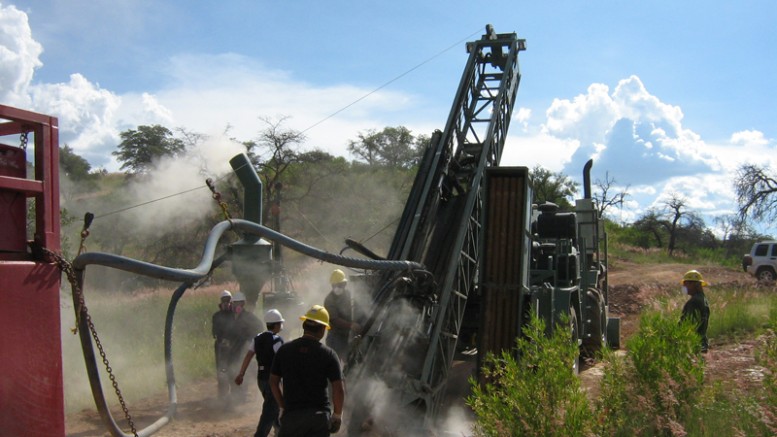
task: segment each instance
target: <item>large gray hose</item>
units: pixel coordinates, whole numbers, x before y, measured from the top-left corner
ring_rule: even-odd
[[[73,265],[76,270],[82,270],[91,264],[101,265],[160,279],[175,281],[196,281],[203,277],[210,271],[216,246],[224,232],[231,229],[237,231],[266,238],[281,244],[305,255],[330,263],[353,268],[373,270],[408,270],[425,269],[422,264],[410,261],[390,260],[372,260],[348,257],[327,252],[300,242],[266,227],[249,221],[238,219],[220,222],[212,229],[207,239],[202,258],[198,266],[193,269],[181,269],[161,266],[117,255],[95,252],[85,253],[79,256],[73,261]]]
[[[138,437],[146,437],[155,433],[170,421],[176,412],[177,399],[171,354],[172,346],[171,336],[173,315],[178,301],[184,292],[195,282],[205,277],[214,268],[223,262],[224,256],[214,262],[214,255],[219,241],[227,230],[233,230],[269,239],[311,257],[334,264],[352,268],[378,270],[413,270],[424,269],[423,265],[409,261],[370,260],[347,257],[330,253],[305,244],[254,222],[238,219],[221,222],[214,226],[207,238],[200,263],[194,269],[183,269],[160,266],[122,256],[97,252],[90,252],[79,255],[72,264],[76,272],[81,290],[83,290],[83,277],[87,265],[100,265],[159,279],[183,282],[173,295],[166,319],[165,330],[165,351],[169,404],[167,413],[152,424],[136,432]],[[103,393],[96,358],[85,317],[75,314],[81,321],[79,328],[82,348],[93,395],[98,411],[114,437],[129,437],[134,435],[123,432],[112,416]],[[78,312],[79,305],[74,305]]]

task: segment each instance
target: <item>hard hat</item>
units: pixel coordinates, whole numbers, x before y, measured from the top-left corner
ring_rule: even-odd
[[[269,309],[265,314],[265,323],[267,324],[274,323],[283,322],[285,321],[282,316],[280,312],[276,309]]]
[[[682,283],[686,281],[691,281],[700,282],[702,286],[707,286],[708,284],[707,282],[703,280],[701,273],[696,270],[690,270],[684,274],[683,278],[681,282]]]
[[[232,296],[231,292],[227,290],[223,290],[221,293],[220,298],[230,297],[231,298]]]
[[[233,295],[232,300],[234,302],[246,301],[246,299],[245,295],[241,292],[237,292]]]
[[[332,273],[330,277],[330,284],[333,285],[337,284],[346,283],[347,279],[345,274],[342,270],[338,269],[335,269]]]
[[[329,314],[327,310],[323,306],[319,305],[315,305],[309,309],[305,315],[300,317],[300,320],[310,320],[323,325],[328,329],[331,329],[329,323]]]

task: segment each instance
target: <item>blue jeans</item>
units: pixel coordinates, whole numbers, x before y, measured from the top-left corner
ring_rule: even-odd
[[[278,424],[279,407],[272,393],[270,386],[269,381],[261,378],[257,380],[259,388],[264,400],[260,418],[254,437],[267,437],[273,426]]]

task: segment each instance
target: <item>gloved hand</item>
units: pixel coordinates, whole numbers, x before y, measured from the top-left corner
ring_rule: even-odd
[[[333,414],[331,415],[329,427],[329,432],[333,434],[338,432],[341,426],[342,422],[341,415]]]

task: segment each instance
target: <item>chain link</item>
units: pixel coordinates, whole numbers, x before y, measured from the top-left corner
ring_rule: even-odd
[[[25,131],[20,134],[20,147],[21,149],[26,151],[28,143],[28,132]]]
[[[96,345],[103,363],[108,374],[126,420],[129,425],[133,435],[138,436],[136,428],[118,384],[117,380],[110,365],[105,352],[85,303],[83,292],[71,263],[66,260],[60,255],[44,247],[39,247],[43,254],[53,261],[66,276],[68,281],[71,285],[72,291],[76,296],[78,301],[78,308],[76,312],[76,327],[71,330],[76,335],[83,314],[92,337]]]
[[[220,192],[216,191],[214,181],[210,178],[206,179],[206,184],[213,194],[212,195],[213,199],[218,203],[226,220],[232,223],[231,216],[229,212],[227,203],[222,200],[222,196]]]

